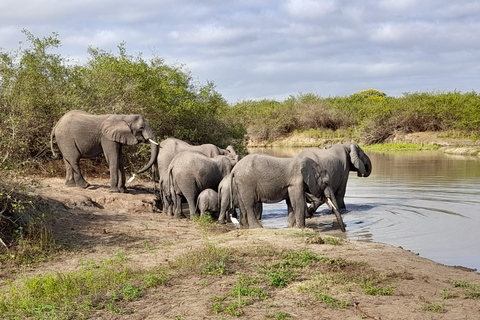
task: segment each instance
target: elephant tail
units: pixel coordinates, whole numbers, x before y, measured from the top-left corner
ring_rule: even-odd
[[[59,157],[59,155],[54,151],[53,144],[53,140],[55,137],[55,133],[56,125],[55,125],[52,130],[50,136],[50,145],[52,153],[52,159],[58,159]]]

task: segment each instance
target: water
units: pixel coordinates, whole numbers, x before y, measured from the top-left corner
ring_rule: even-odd
[[[445,155],[438,151],[421,151],[417,152],[406,152],[386,153],[366,152],[372,161],[373,171],[369,178],[358,178],[355,173],[350,173],[345,200],[348,212],[342,215],[348,231],[344,234],[331,224],[335,219],[330,210],[324,205],[319,208],[316,215],[329,215],[317,223],[312,219],[314,227],[326,233],[354,240],[381,242],[403,247],[431,260],[448,265],[457,265],[480,270],[480,158]],[[287,212],[285,202],[264,205],[263,226],[269,228],[283,228],[287,226]],[[280,156],[293,156],[302,149],[291,148],[287,149],[254,149],[249,151],[254,152],[260,151]]]

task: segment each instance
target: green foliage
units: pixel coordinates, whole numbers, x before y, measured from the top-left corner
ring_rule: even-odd
[[[458,288],[463,288],[464,290],[464,294],[467,299],[480,299],[480,282],[475,283],[466,281],[454,280],[452,280],[451,283],[453,287]]]
[[[389,295],[393,295],[393,294],[395,290],[396,286],[389,286],[388,288],[384,288],[372,285],[372,284],[368,282],[363,282],[360,286],[364,291],[366,295],[384,295],[382,296]]]
[[[267,318],[271,318],[279,320],[284,320],[293,318],[292,317],[292,315],[290,313],[282,311],[278,311],[274,313],[276,314],[266,314],[265,317]]]
[[[0,163],[3,169],[15,169],[24,168],[37,169],[50,158],[49,141],[51,129],[61,116],[69,110],[80,109],[96,114],[114,113],[119,114],[143,114],[160,140],[171,135],[194,143],[213,143],[222,147],[232,144],[241,144],[245,131],[240,123],[232,121],[227,111],[229,107],[212,82],[203,85],[193,80],[192,75],[181,65],[166,65],[163,59],[156,56],[148,60],[139,55],[128,55],[125,43],[119,45],[117,54],[94,48],[88,48],[89,58],[85,64],[78,64],[54,52],[62,45],[56,32],[47,37],[38,38],[24,29],[28,46],[11,52],[0,52],[0,152]],[[130,166],[137,162],[144,162],[149,157],[148,148],[135,148],[136,152],[126,152],[126,167]]]
[[[0,178],[0,238],[0,260],[12,262],[16,264],[33,264],[46,258],[58,249],[50,230],[45,225],[45,215],[49,212],[46,203],[38,198],[27,195],[27,186],[18,182],[14,182],[15,176],[10,174]],[[9,249],[6,253],[4,247]]]
[[[248,136],[252,139],[266,141],[273,140],[288,134],[300,135],[317,139],[335,139],[340,138],[360,141],[365,144],[382,143],[394,134],[428,131],[443,131],[456,130],[473,140],[477,139],[480,120],[480,97],[476,92],[462,93],[457,92],[445,93],[405,93],[403,97],[388,97],[385,93],[372,89],[355,93],[347,97],[335,97],[323,98],[310,94],[299,94],[296,98],[292,96],[282,102],[269,100],[241,102],[232,107],[232,111],[247,129]]]
[[[421,303],[421,306],[422,310],[427,311],[438,313],[442,313],[446,312],[446,309],[444,304],[428,303]]]
[[[45,317],[63,319],[75,318],[93,310],[106,308],[116,313],[122,313],[127,312],[117,306],[119,302],[138,299],[144,290],[150,287],[164,284],[168,275],[164,269],[155,268],[142,270],[130,268],[126,265],[127,259],[121,254],[114,258],[97,261],[89,261],[78,271],[62,273],[53,273],[24,279],[17,283],[10,282],[9,287],[1,292],[0,299],[0,313],[7,318]]]
[[[180,269],[197,271],[200,274],[205,274],[219,276],[227,274],[232,272],[228,268],[228,259],[229,253],[226,249],[218,247],[208,242],[199,249],[189,252],[175,259],[173,266]]]

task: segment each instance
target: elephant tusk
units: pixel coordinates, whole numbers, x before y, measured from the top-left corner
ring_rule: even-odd
[[[126,182],[128,183],[132,182],[135,178],[135,174],[132,174],[132,177]]]
[[[151,139],[148,139],[149,142],[155,144],[155,145],[159,145],[157,142]]]
[[[330,198],[327,198],[327,202],[330,207],[331,205],[332,210],[337,210],[338,212],[338,210],[333,203]]]

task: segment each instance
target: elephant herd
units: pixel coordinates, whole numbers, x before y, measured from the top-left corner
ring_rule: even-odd
[[[151,156],[149,162],[137,173],[142,173],[153,167],[155,180],[159,183],[157,206],[164,212],[178,218],[182,217],[182,202],[187,202],[190,218],[207,211],[218,214],[218,223],[224,223],[236,213],[235,208],[239,209],[239,223],[242,228],[261,228],[262,204],[285,200],[288,208],[288,227],[305,228],[305,219],[312,216],[319,206],[326,203],[334,212],[341,230],[346,231],[340,212],[346,208],[344,201],[349,172],[354,171],[361,177],[369,177],[372,167],[370,159],[356,143],[337,144],[324,148],[306,148],[293,158],[280,158],[262,154],[250,154],[240,159],[232,146],[222,149],[212,144],[206,144],[195,146],[175,138],[168,138],[158,143],[152,129],[141,115],[93,115],[82,111],[74,110],[65,114],[53,128],[50,141],[53,154],[53,139],[55,139],[66,166],[66,185],[87,188],[89,185],[80,172],[79,159],[95,156],[103,152],[110,170],[110,192],[126,192],[122,145],[126,144],[131,145],[147,141],[151,146]]]

